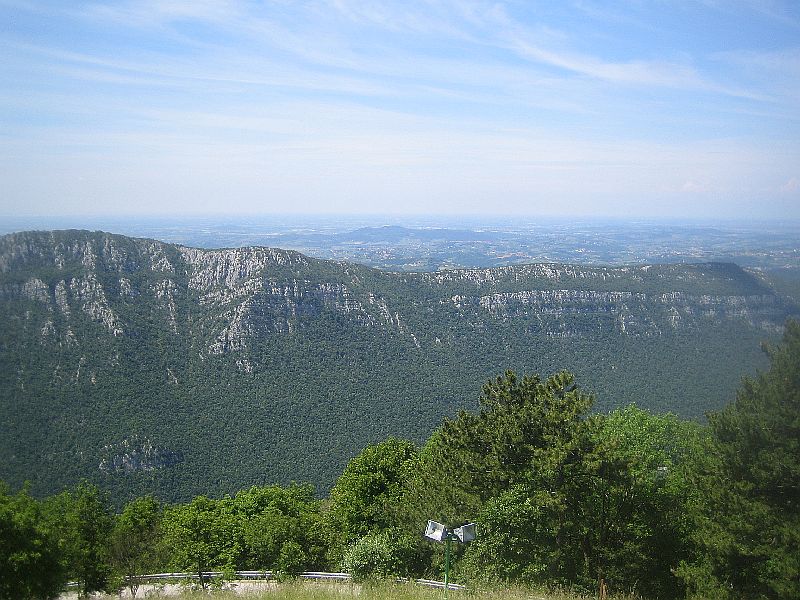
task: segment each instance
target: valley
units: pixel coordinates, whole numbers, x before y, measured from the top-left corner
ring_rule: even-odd
[[[106,233],[71,230],[9,234],[0,238],[0,424],[7,433],[0,442],[0,478],[16,486],[29,479],[35,494],[52,493],[85,477],[112,491],[118,502],[150,490],[168,500],[184,500],[200,493],[226,494],[256,483],[310,481],[324,494],[352,455],[391,433],[423,444],[444,417],[475,406],[481,384],[508,369],[546,375],[566,367],[595,398],[594,410],[601,412],[634,403],[645,409],[699,419],[730,401],[741,378],[767,364],[759,344],[779,338],[786,318],[799,312],[791,297],[776,292],[762,276],[729,263],[662,264],[603,266],[547,263],[413,273],[384,271],[353,263],[315,259],[295,251],[261,247],[202,249]]]

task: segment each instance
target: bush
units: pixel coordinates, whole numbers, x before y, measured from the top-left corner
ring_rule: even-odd
[[[287,540],[282,544],[278,564],[279,570],[283,578],[292,578],[296,577],[304,571],[307,561],[307,557],[299,543],[293,540]]]
[[[391,577],[406,576],[417,568],[420,561],[420,553],[415,543],[407,536],[395,530],[368,533],[346,549],[341,565],[343,570],[350,573],[355,581],[361,581],[375,579],[386,579]]]

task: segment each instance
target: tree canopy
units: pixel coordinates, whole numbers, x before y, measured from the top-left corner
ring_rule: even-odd
[[[463,411],[441,423],[421,450],[411,442],[393,437],[366,447],[347,464],[327,498],[318,499],[311,484],[253,486],[221,499],[199,495],[187,503],[164,504],[151,496],[136,498],[114,516],[107,494],[88,482],[39,502],[24,489],[14,493],[0,483],[0,598],[53,598],[68,579],[80,581],[81,593],[119,589],[122,576],[135,594],[137,573],[165,569],[202,573],[209,570],[264,569],[292,576],[304,570],[349,569],[356,577],[442,576],[442,546],[422,539],[425,521],[432,518],[450,527],[477,521],[478,539],[453,549],[457,577],[484,583],[522,583],[594,593],[601,589],[648,598],[793,599],[800,595],[800,324],[789,322],[782,343],[767,348],[771,369],[744,381],[734,401],[703,424],[630,406],[607,413],[591,413],[593,396],[582,389],[573,375],[565,370],[545,378],[508,371],[483,385],[476,412]]]
[[[709,503],[699,522],[699,544],[703,550],[696,560],[686,565],[687,578],[698,593],[738,598],[800,598],[800,322],[789,321],[781,344],[765,347],[770,359],[770,369],[756,377],[744,380],[735,400],[722,410],[708,416],[719,459],[717,470],[707,474]]]
[[[58,536],[46,518],[39,503],[24,490],[11,494],[7,486],[0,481],[0,600],[16,600],[26,598],[55,598],[66,582],[68,574],[62,556]]]

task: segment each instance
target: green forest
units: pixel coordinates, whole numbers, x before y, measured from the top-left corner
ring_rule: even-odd
[[[61,493],[37,499],[25,489],[0,488],[0,599],[56,597],[67,581],[78,581],[83,593],[137,585],[134,575],[168,570],[192,572],[266,569],[288,578],[307,570],[344,570],[363,580],[409,575],[442,576],[443,547],[421,536],[428,518],[455,527],[468,522],[477,522],[477,540],[456,547],[452,579],[476,587],[507,583],[523,583],[590,594],[602,589],[643,598],[800,598],[800,323],[789,321],[781,342],[766,347],[769,369],[743,381],[731,403],[708,415],[707,425],[630,406],[605,413],[591,411],[594,398],[574,375],[564,370],[544,378],[507,371],[484,384],[478,408],[445,419],[422,446],[393,436],[366,447],[345,466],[326,498],[317,497],[311,484],[253,486],[222,497],[199,495],[184,503],[165,503],[149,494],[133,499],[116,511],[110,495],[86,481]]]
[[[549,264],[426,273],[389,273],[355,264],[316,260],[295,252],[266,248],[199,250],[95,231],[22,232],[0,238],[0,478],[17,490],[26,482],[35,498],[56,494],[84,479],[108,492],[115,509],[149,492],[169,502],[187,502],[199,495],[220,496],[265,483],[310,482],[318,495],[327,495],[351,458],[368,445],[381,442],[389,433],[423,447],[441,422],[462,410],[477,411],[481,384],[505,371],[547,374],[567,369],[595,399],[589,413],[603,414],[633,403],[646,411],[702,421],[706,412],[721,409],[733,396],[741,378],[768,367],[759,343],[778,341],[786,318],[800,314],[799,307],[752,273],[732,264],[635,265],[614,267]]]

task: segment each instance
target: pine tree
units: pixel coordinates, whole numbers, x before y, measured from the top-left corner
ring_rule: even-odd
[[[690,577],[697,592],[706,594],[714,587],[718,596],[738,598],[800,598],[800,323],[789,321],[781,345],[765,348],[772,362],[769,371],[744,381],[734,403],[709,418],[721,461],[720,472],[713,475],[711,513],[706,520],[701,535],[705,542],[705,556],[698,560]]]

